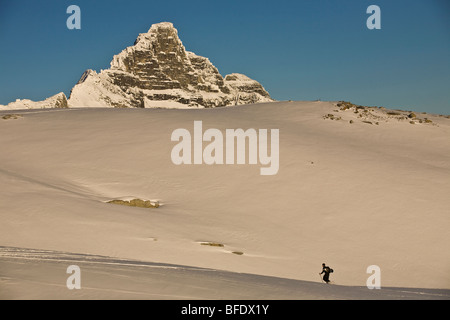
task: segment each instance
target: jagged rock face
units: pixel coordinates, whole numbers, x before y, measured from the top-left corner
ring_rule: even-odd
[[[271,99],[268,93],[261,84],[254,80],[253,80],[242,74],[232,73],[234,74],[227,75],[224,79],[228,86],[232,88],[233,91],[238,93],[237,99],[238,99],[246,104],[249,103],[257,103],[262,97],[266,99]]]
[[[212,107],[273,101],[268,93],[258,82],[240,74],[231,74],[223,78],[215,66],[206,58],[187,51],[178,36],[178,32],[170,22],[154,24],[147,33],[140,34],[134,44],[113,57],[110,69],[97,73],[89,69],[84,73],[70,95],[69,104],[74,107],[170,107],[174,108],[191,107]]]
[[[11,110],[30,109],[34,109],[57,108],[68,108],[68,102],[64,93],[62,92],[57,94],[42,101],[34,101],[27,99],[17,99],[16,101],[12,102],[5,106],[0,106],[0,110]]]

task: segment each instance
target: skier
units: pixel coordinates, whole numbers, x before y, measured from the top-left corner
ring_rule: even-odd
[[[330,267],[325,265],[325,263],[322,263],[322,268],[323,268],[321,273],[319,273],[319,275],[324,274],[323,279],[326,283],[328,283],[330,282],[329,277],[330,273],[334,272],[333,271]]]

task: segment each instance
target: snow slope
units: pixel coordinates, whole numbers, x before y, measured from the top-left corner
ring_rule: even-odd
[[[268,300],[333,299],[376,299],[403,300],[407,299],[422,300],[450,300],[450,290],[386,287],[381,290],[370,290],[365,287],[356,287],[336,285],[326,285],[322,283],[265,276],[178,265],[112,258],[101,256],[7,247],[0,247],[0,299],[111,299],[206,300]],[[67,268],[74,265],[80,267],[80,290],[68,290],[66,283],[69,276]],[[174,310],[175,314],[181,310]]]
[[[339,109],[334,102],[280,102],[225,108],[182,110],[152,109],[61,109],[15,112],[19,117],[2,119],[6,112],[0,112],[0,218],[0,245],[5,246],[52,250],[203,268],[306,281],[319,282],[318,274],[324,261],[335,270],[331,277],[337,285],[366,286],[368,265],[379,265],[383,287],[450,288],[449,226],[450,156],[450,119],[442,116],[418,114],[414,120],[388,114],[382,109],[371,109],[366,112]],[[184,127],[192,132],[194,120],[203,120],[203,129],[280,129],[280,167],[277,176],[260,176],[260,165],[173,165],[170,156],[175,143],[170,140],[173,130]],[[157,209],[146,209],[107,204],[108,200],[125,197],[159,200],[162,205]],[[202,243],[216,243],[224,246],[201,245]]]

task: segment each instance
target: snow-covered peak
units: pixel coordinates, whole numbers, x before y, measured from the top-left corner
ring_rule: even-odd
[[[46,99],[42,101],[34,101],[27,99],[16,99],[16,101],[12,102],[5,106],[0,105],[0,110],[12,110],[31,109],[35,109],[58,108],[68,108],[68,103],[65,94],[61,92],[57,94]]]
[[[159,101],[172,101],[175,106],[183,105],[191,107],[212,107],[273,101],[268,93],[258,82],[240,74],[231,74],[225,80],[209,59],[187,51],[179,38],[177,29],[169,22],[162,22],[152,25],[148,32],[139,34],[133,46],[128,47],[113,57],[110,69],[97,73],[90,71],[84,73],[78,84],[72,90],[69,103],[73,106],[96,106],[103,105],[107,107],[143,107],[160,105]]]
[[[174,27],[172,23],[170,22],[160,22],[162,23],[157,23],[152,25],[148,32],[149,33],[153,33],[157,32],[161,29],[171,29],[177,31]]]
[[[182,45],[181,41],[178,36],[178,32],[176,28],[174,28],[173,24],[169,22],[160,22],[162,23],[153,24],[147,33],[140,33],[136,40],[134,44],[137,49],[148,49],[152,47],[152,45],[155,41],[170,40],[180,45]]]

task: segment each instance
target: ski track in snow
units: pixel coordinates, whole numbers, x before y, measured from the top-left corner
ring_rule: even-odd
[[[377,299],[390,300],[438,300],[450,300],[450,290],[413,288],[399,288],[387,287],[380,290],[370,290],[365,287],[330,285],[312,282],[257,275],[178,265],[142,261],[95,255],[35,249],[0,246],[0,298],[9,300],[9,296],[2,296],[2,282],[9,291],[20,283],[27,288],[36,288],[33,298],[42,299],[79,299],[75,291],[68,290],[64,282],[43,276],[38,270],[45,268],[64,267],[74,264],[79,265],[82,272],[94,274],[97,282],[86,285],[83,281],[81,298],[86,299],[211,299],[265,299],[269,300],[332,299],[344,299],[367,300]],[[11,274],[11,269],[20,269],[28,274]],[[74,297],[61,295],[61,291],[66,294],[74,292]],[[63,278],[69,276],[62,273],[58,277]],[[21,293],[13,299],[21,299]],[[127,283],[125,288],[120,281]],[[101,280],[102,276],[109,280]]]
[[[74,253],[70,253],[46,250],[9,247],[0,246],[0,259],[4,258],[24,260],[43,261],[68,262],[75,263],[84,263],[106,265],[108,265],[142,267],[155,268],[178,269],[182,268],[191,270],[214,271],[213,269],[209,269],[185,266],[182,266],[167,264],[132,260],[122,259],[97,255],[93,255]]]

